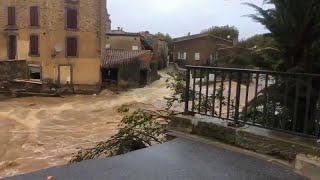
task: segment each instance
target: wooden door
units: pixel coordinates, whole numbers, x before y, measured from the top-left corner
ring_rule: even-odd
[[[64,66],[59,66],[59,83],[62,85],[72,84],[72,72],[71,70],[72,66],[66,65]]]

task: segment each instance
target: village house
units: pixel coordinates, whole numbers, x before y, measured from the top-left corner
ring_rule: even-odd
[[[190,35],[174,39],[173,48],[173,61],[177,63],[182,66],[186,65],[193,65],[204,66],[212,64],[214,60],[218,58],[217,50],[221,48],[230,47],[234,47],[234,41],[232,40],[222,38],[210,35],[209,33],[204,33],[200,34]]]
[[[23,79],[40,82],[44,84],[51,83],[61,86],[71,86],[73,91],[78,91],[90,89],[99,89],[101,82],[100,68],[102,59],[105,55],[106,40],[105,38],[107,26],[106,13],[106,0],[14,0],[0,0],[0,67],[2,61],[6,64],[1,69],[1,74],[16,73],[16,71],[12,72],[7,72],[18,66],[10,65],[10,63],[15,64],[20,63],[19,70],[27,72],[14,75],[7,75],[6,77]],[[25,63],[25,68],[22,64]]]
[[[106,48],[118,49],[131,50],[140,50],[142,49],[140,35],[139,33],[133,33],[122,31],[124,30],[119,27],[118,26],[118,30],[111,30],[107,32],[106,37]]]
[[[151,82],[154,71],[153,71],[150,63],[153,55],[152,51],[146,50],[136,50],[114,49],[106,49],[106,55],[102,63],[101,73],[102,75],[102,85],[108,86],[111,84],[115,84],[121,87],[129,88],[130,87],[138,87],[150,84]],[[158,70],[155,70],[156,75]]]

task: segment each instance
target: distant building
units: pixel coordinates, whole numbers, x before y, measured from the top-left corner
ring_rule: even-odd
[[[157,38],[155,35],[151,34],[147,31],[145,32],[140,32],[142,47],[143,49],[152,51],[154,55],[152,60],[155,62],[157,62],[158,69],[161,69],[166,67],[167,66],[168,58],[168,45],[166,41],[163,41]]]
[[[106,48],[109,49],[115,49],[134,50],[141,50],[142,48],[141,44],[140,35],[139,33],[132,33],[126,32],[119,28],[117,29],[119,30],[111,30],[107,32],[106,37]]]
[[[184,65],[186,64],[191,65],[196,65],[203,66],[211,64],[214,60],[218,58],[217,50],[220,48],[229,47],[233,47],[233,40],[226,39],[210,35],[209,33],[202,33],[204,34],[189,35],[182,37],[174,39],[173,48],[173,58],[174,62]]]
[[[100,88],[100,71],[101,59],[105,56],[106,13],[106,0],[38,0],[34,1],[28,0],[0,0],[0,61],[10,61],[25,60],[27,73],[23,78],[44,83],[52,83],[61,86],[71,86],[74,90],[91,88]]]

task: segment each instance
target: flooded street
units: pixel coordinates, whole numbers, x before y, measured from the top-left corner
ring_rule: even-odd
[[[163,106],[165,101],[163,97],[170,94],[170,90],[166,89],[165,77],[151,85],[144,88],[132,90],[118,94],[114,94],[108,91],[104,91],[99,95],[95,96],[91,95],[80,95],[70,96],[63,98],[54,98],[32,97],[5,100],[0,102],[0,177],[5,177],[38,170],[54,166],[65,164],[69,161],[73,154],[77,152],[80,148],[92,147],[98,142],[106,140],[117,132],[117,126],[124,115],[117,112],[117,108],[124,104],[130,105],[130,107],[135,108],[143,107],[144,103],[158,106]],[[166,76],[165,71],[160,74]]]

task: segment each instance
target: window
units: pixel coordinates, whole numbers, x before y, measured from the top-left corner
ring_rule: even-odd
[[[67,51],[66,56],[69,57],[77,57],[78,53],[78,41],[77,37],[68,37],[66,40],[66,53]]]
[[[17,37],[14,35],[9,35],[8,38],[8,58],[11,59],[15,59],[16,57],[17,41]]]
[[[108,49],[111,48],[111,44],[106,44],[106,48]]]
[[[40,81],[41,79],[41,70],[40,66],[36,65],[30,65],[28,66],[29,74],[29,79],[34,80]]]
[[[30,26],[39,26],[39,8],[37,6],[34,6],[30,7]]]
[[[197,60],[200,60],[200,53],[195,53],[195,58],[193,59]]]
[[[187,54],[188,53],[184,52],[183,57],[184,60],[188,59],[187,58]]]
[[[139,50],[139,47],[137,46],[132,46],[132,50]]]
[[[39,56],[39,36],[37,35],[31,35],[30,38],[30,50],[29,55],[32,56]]]
[[[214,60],[213,59],[213,55],[211,53],[210,55],[210,61]]]
[[[214,59],[217,60],[219,57],[219,53],[217,52],[216,51]]]
[[[178,52],[178,59],[180,59],[180,52]]]
[[[67,8],[66,17],[67,15],[66,20],[67,20],[66,27],[68,29],[77,29],[78,27],[78,10],[76,9]]]
[[[11,26],[15,26],[16,24],[16,12],[15,7],[8,7],[8,25]]]

